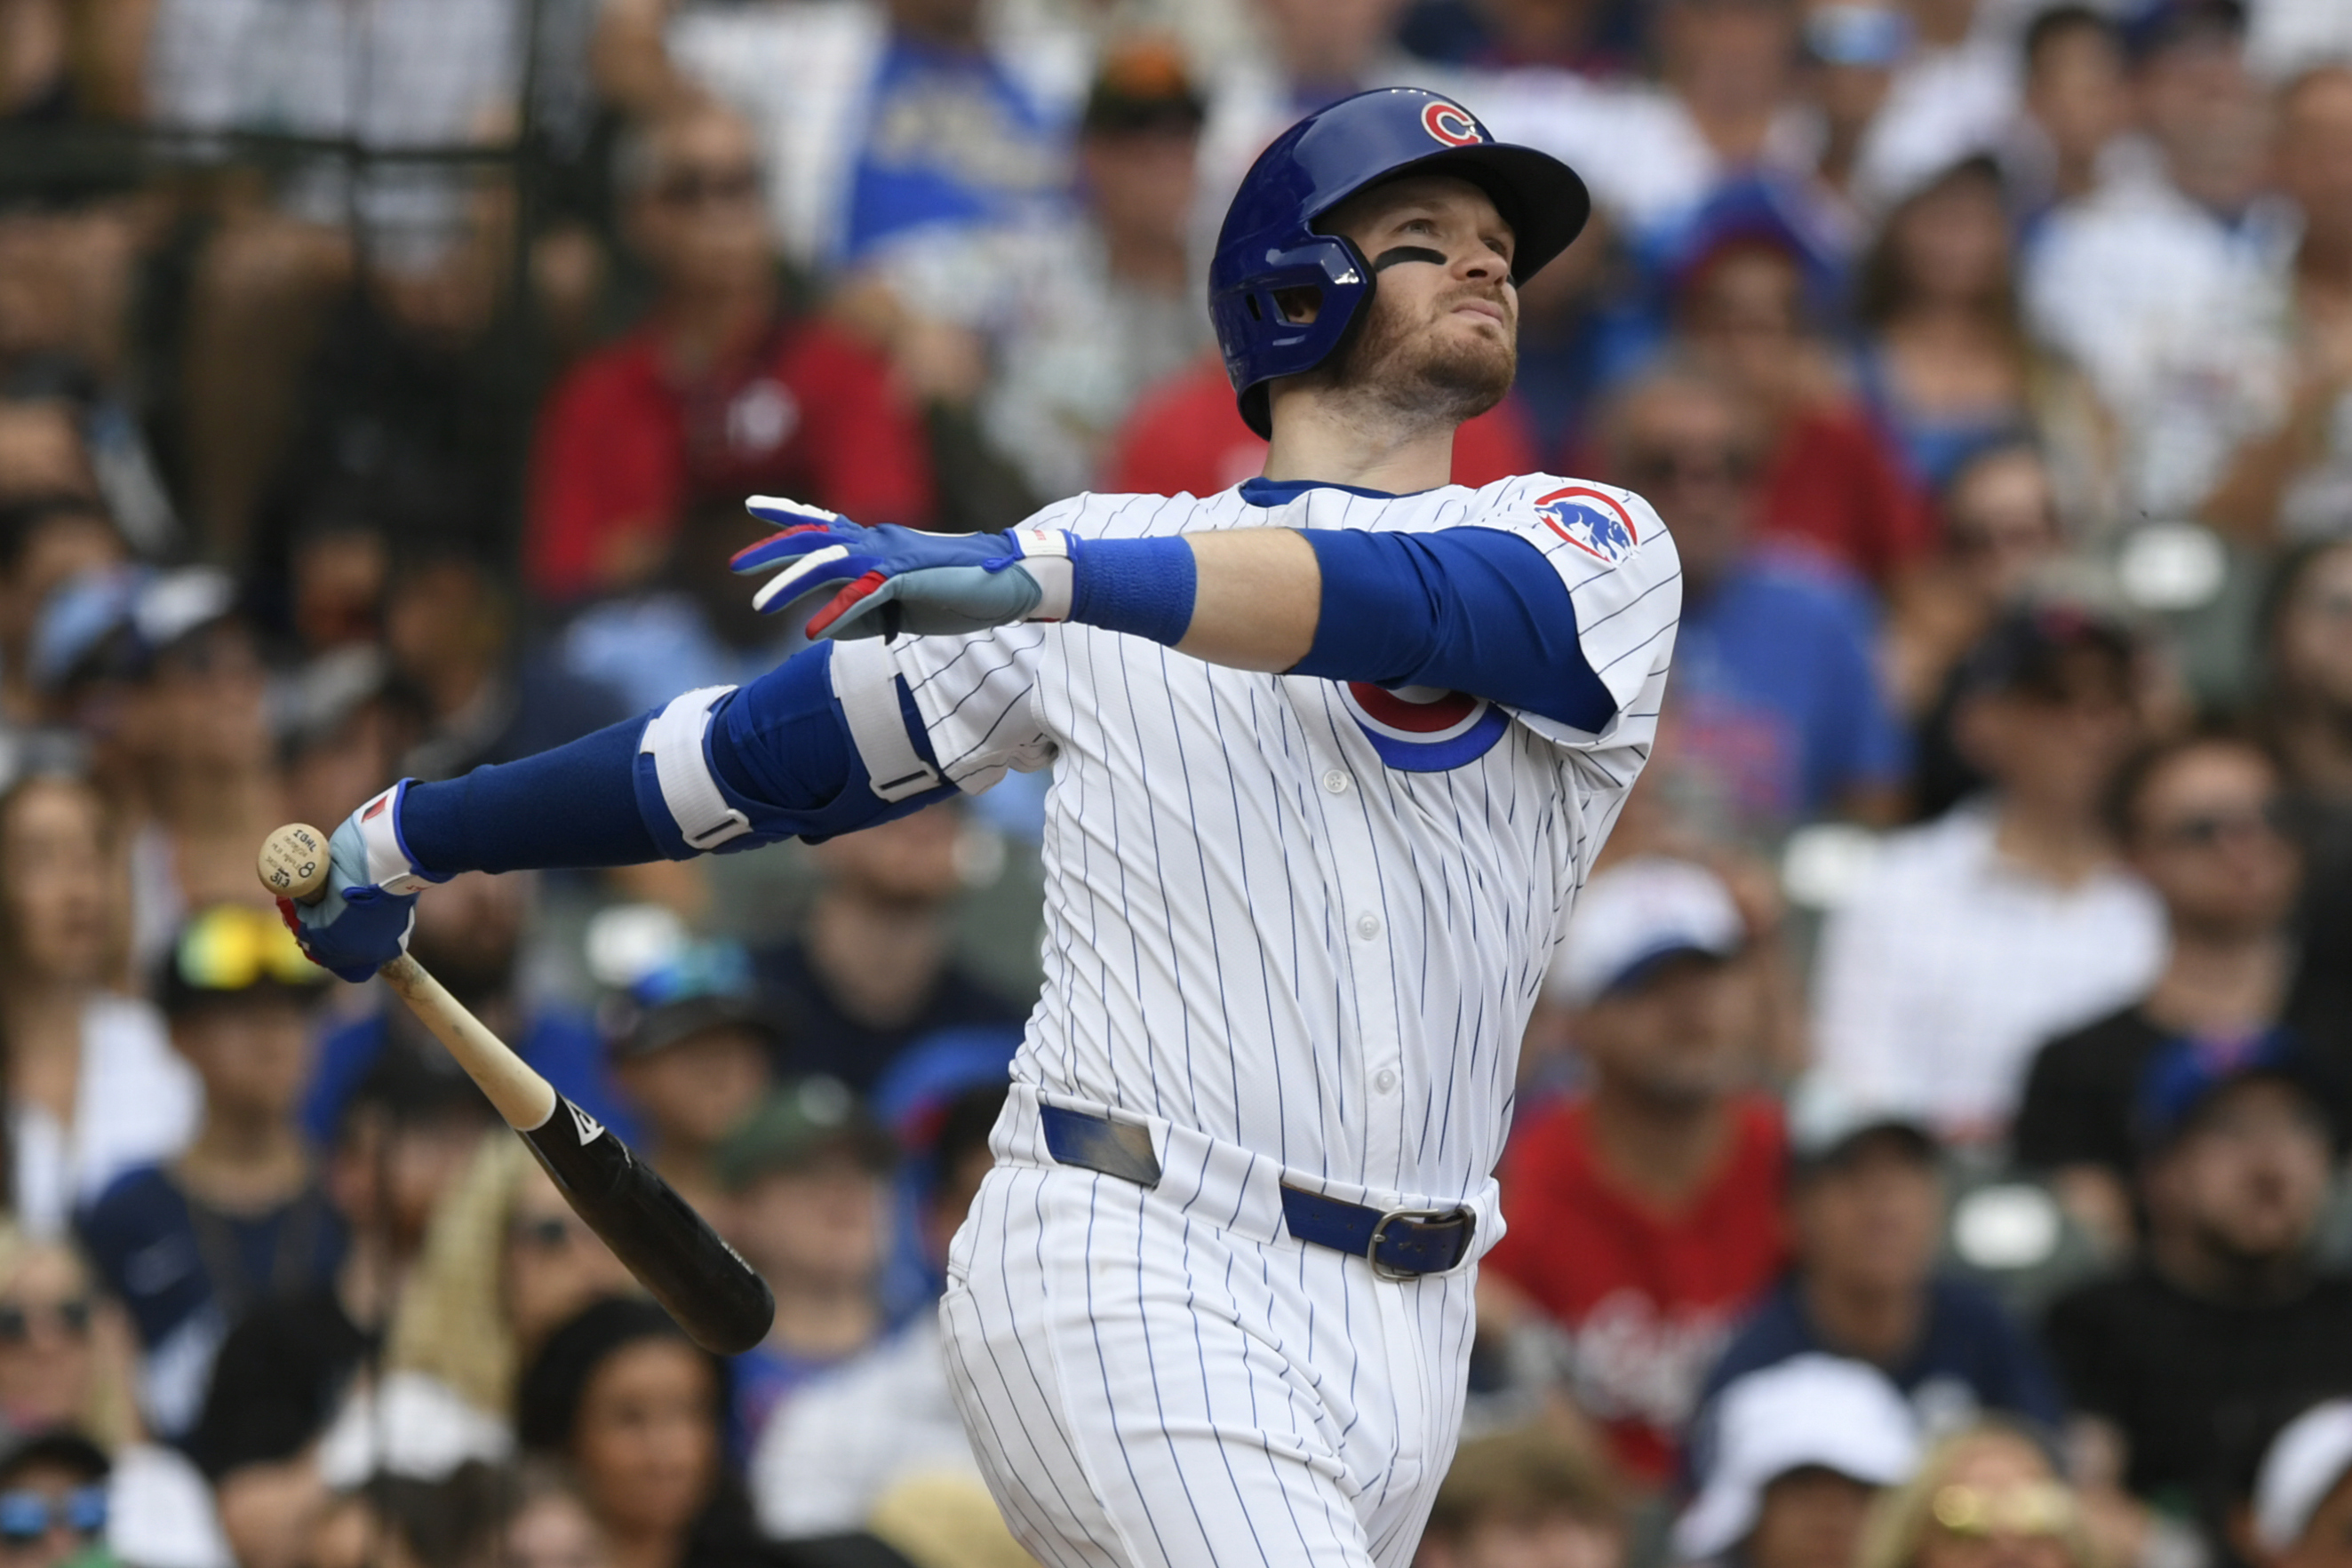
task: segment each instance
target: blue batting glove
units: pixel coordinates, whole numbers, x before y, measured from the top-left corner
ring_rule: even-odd
[[[328,886],[317,903],[300,905],[283,896],[278,901],[281,915],[309,958],[345,980],[356,983],[368,979],[380,967],[404,953],[414,924],[415,895],[427,883],[446,880],[416,867],[401,843],[397,827],[399,802],[410,782],[404,779],[356,810],[331,834]]]
[[[1058,529],[1024,529],[986,534],[932,534],[894,526],[866,528],[824,509],[777,497],[753,497],[746,504],[751,513],[782,530],[735,555],[731,566],[738,574],[776,572],[755,594],[754,608],[795,619],[807,614],[806,634],[813,639],[972,632],[1024,621],[1057,621],[1068,618],[1073,580],[1070,536]]]

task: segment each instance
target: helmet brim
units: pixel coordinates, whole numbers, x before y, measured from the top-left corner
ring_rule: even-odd
[[[1569,246],[1589,222],[1591,203],[1585,183],[1568,164],[1538,150],[1519,145],[1490,142],[1442,149],[1384,172],[1377,180],[1339,197],[1309,218],[1316,225],[1348,200],[1400,179],[1439,174],[1465,180],[1484,191],[1513,232],[1513,283],[1523,284]]]

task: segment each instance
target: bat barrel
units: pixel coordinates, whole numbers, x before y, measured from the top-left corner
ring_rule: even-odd
[[[625,1144],[560,1093],[548,1122],[521,1134],[553,1176],[572,1208],[697,1343],[718,1354],[737,1354],[753,1348],[765,1338],[772,1322],[775,1302],[767,1283],[669,1185],[646,1167]]]

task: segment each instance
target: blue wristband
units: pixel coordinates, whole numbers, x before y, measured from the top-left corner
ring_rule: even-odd
[[[1197,567],[1191,547],[1182,537],[1123,540],[1072,538],[1072,598],[1070,621],[1145,638],[1171,646],[1181,641],[1192,622],[1197,591]]]

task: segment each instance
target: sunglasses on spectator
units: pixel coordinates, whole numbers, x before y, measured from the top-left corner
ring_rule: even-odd
[[[62,1526],[79,1536],[91,1539],[104,1530],[108,1518],[107,1492],[101,1484],[80,1487],[58,1499],[31,1489],[0,1492],[0,1542],[21,1546],[41,1541],[54,1526]]]
[[[2286,801],[2274,796],[2253,809],[2201,812],[2184,816],[2158,829],[2156,836],[2168,846],[2210,850],[2226,841],[2242,841],[2258,837],[2281,838],[2287,836],[2291,826]]]
[[[183,931],[173,952],[179,978],[192,988],[204,991],[242,991],[267,977],[284,985],[310,988],[323,983],[328,974],[304,956],[289,929],[275,913],[240,905],[220,905],[201,914]]]
[[[2045,1480],[1991,1490],[1955,1484],[1940,1489],[1932,1499],[1931,1512],[1937,1523],[1952,1535],[1968,1541],[1986,1540],[2000,1535],[2047,1538],[2063,1534],[2074,1524],[2076,1517],[2073,1496],[2062,1484]]]
[[[1742,484],[1753,473],[1753,463],[1746,454],[1733,447],[1642,453],[1634,455],[1628,465],[1636,489],[1655,489],[1676,484]]]
[[[30,1342],[36,1322],[45,1320],[66,1337],[81,1338],[89,1333],[93,1313],[92,1302],[86,1297],[74,1297],[54,1303],[0,1302],[0,1345],[19,1346]]]
[[[554,1252],[571,1247],[586,1233],[584,1226],[571,1218],[551,1216],[515,1220],[509,1228],[509,1239],[511,1243],[538,1252]]]
[[[669,172],[654,186],[654,197],[666,205],[683,208],[712,204],[736,204],[754,200],[760,192],[758,170],[745,165],[730,168],[681,168]]]

